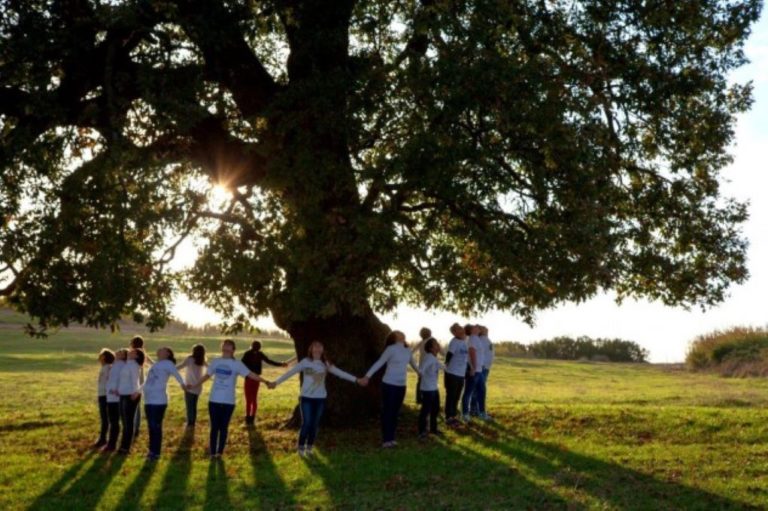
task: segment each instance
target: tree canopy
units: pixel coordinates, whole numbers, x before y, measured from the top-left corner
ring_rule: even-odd
[[[467,312],[499,307],[526,319],[558,302],[583,300],[602,290],[615,290],[618,297],[645,296],[668,304],[711,305],[722,300],[729,284],[745,280],[745,241],[740,231],[747,207],[719,193],[720,170],[729,163],[735,116],[751,106],[750,85],[729,82],[728,73],[745,62],[742,46],[761,9],[760,1],[650,1],[348,0],[196,1],[0,0],[0,294],[47,326],[77,321],[104,327],[128,312],[157,329],[168,319],[171,298],[178,289],[231,318],[241,311],[251,318],[271,312],[281,327],[309,318],[390,310],[402,303]],[[189,237],[199,240],[199,257],[190,269],[175,273],[168,266],[180,241]],[[232,195],[220,204],[209,199],[212,183],[226,187]]]

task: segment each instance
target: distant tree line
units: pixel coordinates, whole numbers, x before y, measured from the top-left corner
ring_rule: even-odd
[[[646,362],[649,355],[648,351],[635,342],[621,339],[592,338],[585,336],[574,338],[566,336],[561,336],[550,339],[537,341],[529,344],[525,344],[518,342],[500,342],[495,344],[496,355],[529,357],[533,358],[567,360],[586,360],[620,362]]]

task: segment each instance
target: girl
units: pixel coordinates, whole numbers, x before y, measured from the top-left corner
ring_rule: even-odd
[[[198,384],[202,380],[207,363],[205,347],[201,344],[195,344],[192,349],[192,354],[185,359],[182,363],[177,366],[177,369],[185,368],[185,399],[187,423],[188,428],[194,427],[196,423],[197,409],[198,400],[202,389]]]
[[[278,378],[272,384],[268,384],[269,389],[273,389],[278,385],[299,372],[302,372],[302,384],[300,394],[300,407],[302,422],[298,440],[298,453],[301,457],[312,455],[313,445],[317,435],[319,424],[324,408],[327,395],[325,380],[328,372],[342,379],[362,385],[368,384],[363,380],[345,372],[331,364],[325,357],[323,344],[317,341],[313,341],[308,348],[308,356]]]
[[[132,338],[130,342],[130,348],[143,351],[144,360],[145,361],[139,364],[139,384],[143,385],[145,381],[144,362],[145,362],[151,366],[154,362],[146,353],[144,346],[145,342],[141,336],[137,335]],[[134,417],[134,428],[133,437],[134,439],[138,437],[141,420],[141,411],[140,407],[137,407]]]
[[[168,379],[172,376],[178,381],[183,391],[187,389],[175,365],[176,361],[172,350],[167,347],[162,347],[157,352],[157,362],[150,368],[145,382],[139,392],[143,391],[145,398],[145,405],[144,409],[147,420],[149,439],[149,451],[147,456],[148,460],[155,460],[160,456],[162,441],[162,424],[168,402],[166,390]]]
[[[389,448],[396,446],[395,435],[398,417],[406,392],[407,367],[409,363],[417,373],[418,369],[413,359],[411,350],[407,347],[404,334],[399,331],[392,331],[386,338],[386,347],[380,358],[374,363],[365,375],[366,381],[377,371],[386,364],[386,370],[382,379],[382,447]]]
[[[233,358],[236,348],[234,340],[226,339],[221,344],[222,357],[212,360],[207,369],[207,374],[203,377],[198,385],[202,384],[212,377],[214,381],[209,400],[209,411],[211,428],[209,450],[211,458],[221,458],[226,444],[229,423],[235,407],[235,393],[237,376],[240,375],[260,382],[269,383],[258,375],[252,372],[240,361]]]
[[[109,420],[108,418],[107,395],[107,384],[109,377],[111,366],[115,359],[114,353],[108,349],[104,348],[99,352],[98,360],[101,365],[97,383],[97,391],[100,420],[100,433],[97,441],[93,447],[97,449],[103,447],[107,444],[107,436]]]
[[[268,358],[261,350],[261,343],[258,341],[253,341],[250,349],[245,352],[241,360],[246,367],[252,372],[258,375],[262,375],[262,361],[274,366],[283,367],[287,367],[287,363],[276,362]],[[257,410],[257,405],[258,393],[260,382],[258,381],[246,378],[244,381],[244,391],[246,403],[246,416],[245,420],[246,424],[251,425],[255,424],[255,418]]]
[[[118,383],[118,391],[120,398],[120,413],[123,431],[122,432],[121,443],[118,452],[126,455],[129,451],[134,439],[135,423],[134,423],[136,411],[140,402],[140,385],[139,378],[140,368],[144,361],[144,351],[136,349],[132,349],[128,351],[127,360],[125,365],[120,372]]]
[[[444,375],[444,384],[446,391],[446,403],[445,407],[446,419],[446,424],[452,427],[460,424],[457,418],[458,410],[458,404],[464,384],[465,374],[467,370],[469,352],[466,337],[465,329],[456,323],[451,326],[450,330],[454,337],[449,343],[446,358],[446,367]]]
[[[120,376],[126,362],[127,354],[127,350],[121,349],[115,352],[115,360],[111,367],[106,387],[107,391],[106,400],[109,425],[109,432],[107,445],[104,447],[103,452],[111,452],[116,449],[118,437],[120,432],[120,399],[118,389]]]
[[[439,343],[435,339],[429,338],[424,346],[425,354],[422,356],[419,369],[420,379],[419,391],[421,392],[421,407],[418,420],[419,439],[427,439],[427,419],[429,416],[430,432],[435,435],[441,435],[437,428],[437,418],[440,410],[438,384],[438,376],[439,370],[445,370],[445,366],[438,361],[437,356],[440,351]]]

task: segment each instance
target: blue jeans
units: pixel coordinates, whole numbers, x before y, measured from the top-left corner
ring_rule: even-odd
[[[195,425],[196,421],[197,411],[197,405],[199,397],[199,394],[196,394],[185,391],[185,398],[186,410],[187,424],[188,426]]]
[[[472,376],[466,376],[464,392],[462,399],[462,412],[465,416],[469,414],[471,400],[476,397],[476,391],[483,383],[483,377],[482,372],[477,372]]]
[[[299,449],[304,446],[312,446],[316,438],[321,418],[324,410],[326,398],[314,398],[300,397],[300,409],[302,418],[302,422],[298,442]]]
[[[394,441],[398,417],[406,392],[406,386],[401,386],[391,385],[386,383],[382,383],[382,434],[382,440],[384,443]]]
[[[149,438],[149,453],[155,456],[159,456],[161,452],[162,440],[162,424],[167,406],[168,405],[155,405],[145,404],[144,408],[147,421]]]
[[[107,447],[109,450],[113,450],[117,447],[117,443],[120,432],[120,423],[121,419],[120,404],[119,402],[109,402],[107,405],[107,409],[109,425],[109,430]]]
[[[226,444],[229,423],[235,408],[235,404],[227,404],[223,403],[209,402],[210,428],[210,455],[222,454]]]
[[[483,368],[481,375],[482,377],[476,385],[470,404],[470,413],[473,415],[484,415],[486,411],[487,378],[489,373],[489,369]]]
[[[135,400],[132,400],[130,395],[120,395],[120,413],[122,425],[122,435],[120,449],[125,450],[129,450],[135,439],[134,433],[135,429],[135,420],[139,407],[141,396]]]

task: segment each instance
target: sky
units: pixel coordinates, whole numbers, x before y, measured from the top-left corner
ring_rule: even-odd
[[[509,340],[528,342],[563,335],[620,338],[634,341],[649,350],[651,362],[668,363],[683,361],[690,342],[698,335],[735,326],[768,326],[768,202],[764,200],[768,189],[768,175],[763,162],[767,159],[768,137],[768,13],[766,8],[745,47],[745,51],[751,63],[734,72],[732,79],[737,82],[754,81],[754,103],[751,110],[738,118],[735,143],[731,150],[735,161],[722,172],[722,191],[724,195],[750,202],[750,219],[743,225],[743,232],[750,243],[748,254],[749,281],[731,288],[729,297],[719,306],[707,310],[675,308],[648,301],[626,301],[617,306],[611,294],[601,294],[582,304],[567,304],[557,308],[540,312],[532,328],[508,313],[497,311],[470,318],[442,312],[431,312],[402,306],[394,313],[380,316],[391,327],[404,331],[409,338],[416,338],[420,327],[427,325],[438,339],[448,340],[448,326],[454,322],[477,322],[488,326],[493,341]],[[180,295],[172,310],[176,317],[191,324],[216,323],[220,318],[200,305]],[[260,318],[255,324],[267,328],[276,328],[270,318]]]

